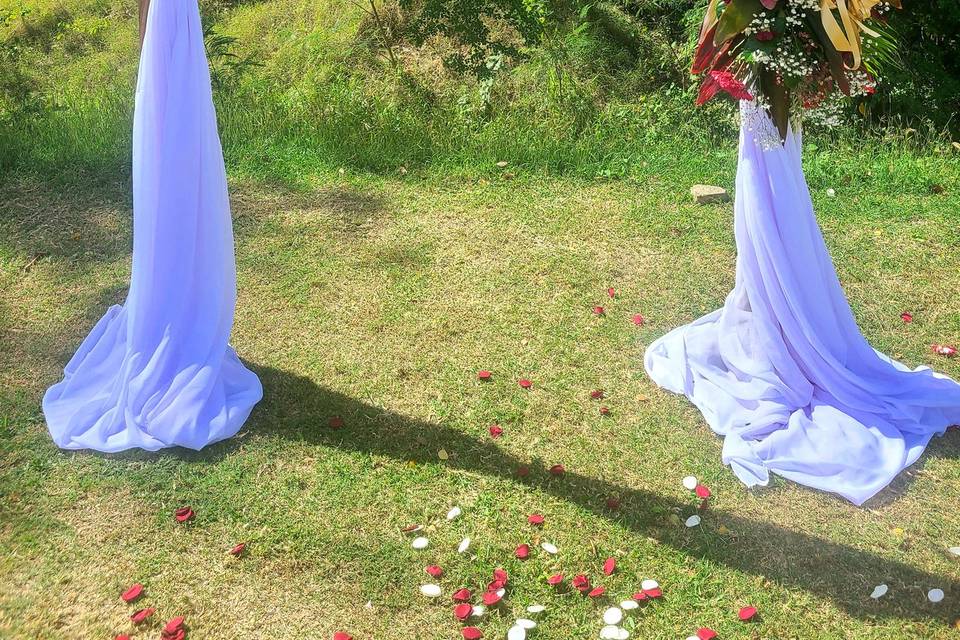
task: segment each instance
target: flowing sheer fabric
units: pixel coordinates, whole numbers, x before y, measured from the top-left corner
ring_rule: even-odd
[[[960,423],[960,384],[923,366],[913,371],[871,348],[859,331],[840,285],[816,220],[801,166],[801,135],[791,131],[783,147],[769,117],[750,103],[744,103],[734,212],[737,251],[736,284],[722,308],[664,336],[647,348],[644,368],[658,385],[686,396],[699,408],[713,431],[725,436],[722,459],[747,486],[766,485],[771,472],[808,486],[841,495],[858,505],[871,498],[920,455],[933,435],[942,434],[948,426]]]
[[[154,450],[175,445],[196,449],[236,434],[263,393],[258,378],[242,364],[228,342],[233,320],[236,292],[232,229],[224,166],[218,134],[197,0],[152,0],[139,67],[133,139],[134,244],[131,285],[125,304],[109,308],[66,366],[64,379],[45,393],[43,408],[51,435],[58,446],[67,449],[92,449],[111,452],[132,448]]]

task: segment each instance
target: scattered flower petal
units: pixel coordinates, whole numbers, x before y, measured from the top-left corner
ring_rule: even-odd
[[[114,640],[131,640],[130,636],[129,636],[125,634],[120,634],[116,636],[115,636]]]
[[[543,542],[541,545],[542,549],[549,554],[554,555],[558,552],[558,548],[554,544],[547,542]]]
[[[341,429],[344,425],[344,420],[342,416],[336,415],[338,416],[333,416],[328,419],[328,424],[331,429]]]
[[[593,399],[600,399],[604,398],[604,392],[602,389],[598,389],[591,392],[590,397]]]
[[[701,517],[698,515],[689,516],[685,522],[686,527],[690,528],[698,526],[701,522]]]
[[[441,596],[441,586],[434,584],[425,584],[420,587],[421,593],[426,596],[431,598],[435,598]]]
[[[560,476],[564,475],[565,471],[565,467],[561,464],[556,464],[551,467],[549,471],[552,475],[556,476]]]
[[[610,410],[608,406],[604,406],[600,407],[599,412],[600,414],[605,416],[610,414]]]
[[[870,595],[870,597],[874,599],[878,599],[884,596],[888,591],[888,585],[884,584],[880,584],[875,587]]]
[[[351,635],[343,631],[338,631],[333,634],[333,640],[353,640]]]
[[[503,433],[503,429],[501,426],[494,424],[489,427],[489,432],[491,437],[495,439],[500,437]]]
[[[717,633],[709,628],[701,628],[697,631],[696,635],[699,640],[711,640],[717,637]]]
[[[431,577],[438,578],[443,575],[443,571],[441,567],[437,565],[430,565],[425,568],[425,572],[431,576]]]
[[[636,600],[625,600],[620,603],[620,608],[627,611],[636,609],[640,606]]]
[[[614,288],[610,286],[607,290],[607,293],[610,298],[615,298],[616,293]]]
[[[245,550],[246,546],[246,542],[241,542],[236,545],[228,551],[228,554],[237,557],[241,556]]]
[[[619,626],[617,640],[627,640],[630,636],[630,632],[625,628]]]
[[[516,625],[511,627],[508,631],[507,636],[507,640],[525,640],[526,636],[526,630],[520,626]]]
[[[482,598],[483,604],[489,607],[493,606],[500,602],[503,596],[499,590],[497,591],[487,591],[483,594]]]
[[[949,553],[956,556],[960,556],[960,546],[954,546],[956,547],[951,547],[948,549]]]
[[[465,640],[478,640],[483,637],[482,633],[478,628],[474,627],[464,627],[462,630],[462,635]]]
[[[692,491],[696,489],[698,482],[697,478],[691,475],[683,478],[682,483],[685,488]]]
[[[607,498],[606,504],[607,508],[613,511],[618,511],[621,507],[621,503],[619,499],[613,497]]]
[[[619,636],[619,627],[612,625],[607,625],[601,629],[600,636],[601,640],[618,640]]]
[[[589,591],[588,596],[592,598],[596,598],[602,596],[606,590],[604,586],[599,586]]]
[[[525,478],[529,476],[530,470],[528,466],[522,464],[517,470],[517,475],[521,478]]]
[[[412,524],[404,527],[401,530],[402,533],[411,533],[419,531],[423,528],[422,525],[416,524]]]
[[[543,612],[546,608],[545,606],[537,604],[527,606],[526,611],[532,614],[537,614]]]
[[[495,568],[493,572],[493,576],[496,581],[501,582],[504,586],[509,580],[509,576],[507,572],[502,568]]]
[[[928,591],[927,596],[928,600],[933,603],[938,603],[943,600],[945,595],[943,589],[935,588]]]
[[[935,344],[930,347],[935,354],[948,357],[954,357],[957,353],[957,349],[951,346]]]
[[[168,621],[163,628],[162,633],[165,634],[174,634],[183,627],[185,619],[183,616],[177,616]]]
[[[174,513],[176,521],[180,523],[183,523],[193,518],[195,514],[190,506],[180,507],[181,508],[176,509]]]
[[[658,588],[660,585],[656,580],[650,579],[644,579],[641,584],[641,589],[645,591]]]
[[[137,611],[130,616],[130,618],[134,624],[138,624],[142,622],[152,615],[155,611],[155,608],[149,607]]]
[[[593,314],[597,316],[601,316],[605,314],[605,310],[604,307],[600,306],[595,306],[593,309]]]
[[[545,519],[543,515],[539,514],[533,514],[528,517],[528,523],[532,525],[538,526],[543,524]]]
[[[582,592],[586,592],[591,589],[589,580],[586,576],[582,574],[578,574],[573,577],[572,582],[572,586],[576,589]]]
[[[446,520],[450,521],[454,520],[462,514],[462,510],[459,506],[455,506],[450,509],[446,515]]]
[[[564,579],[564,574],[555,574],[547,579],[547,583],[551,586],[556,586],[562,583]]]
[[[438,458],[441,460],[445,461],[449,459],[449,454],[446,450],[441,448],[438,452]]]
[[[471,544],[471,540],[468,536],[461,541],[458,547],[458,553],[464,554],[469,548]]]
[[[903,322],[906,323],[911,323],[913,320],[913,315],[909,312],[904,311],[900,316]]]
[[[464,588],[458,590],[454,593],[452,597],[454,601],[460,602],[464,602],[468,601],[471,597],[471,590]]]
[[[660,588],[653,588],[651,589],[643,590],[643,594],[646,598],[651,599],[656,599],[662,597],[662,592]]]
[[[709,488],[702,484],[698,484],[695,488],[695,493],[699,498],[704,499],[709,498],[712,494]]]
[[[416,537],[412,542],[412,548],[419,550],[426,549],[429,545],[429,539],[425,537]]]
[[[134,601],[140,597],[143,591],[143,584],[137,583],[130,587],[120,595],[125,602],[129,603]]]
[[[515,623],[516,625],[525,629],[530,630],[536,628],[537,624],[535,621],[529,619],[523,618],[518,618]]]
[[[473,607],[472,617],[482,617],[486,612],[486,606],[482,605],[477,605]]]
[[[487,370],[480,370],[477,375],[480,380],[485,381],[490,380],[492,376],[491,372]]]
[[[529,545],[525,544],[521,544],[516,548],[515,552],[515,556],[519,559],[524,560],[528,558],[530,553],[530,549]]]
[[[642,326],[645,322],[645,317],[641,314],[638,313],[633,315],[632,320],[633,324],[637,326]]]
[[[757,612],[756,608],[752,606],[741,607],[738,612],[738,616],[741,621],[748,621],[752,619],[756,616]]]
[[[454,608],[454,613],[456,618],[462,622],[469,618],[473,612],[473,607],[468,603],[461,603]]]
[[[611,557],[604,562],[603,569],[603,573],[606,575],[612,575],[616,567],[616,562],[615,558]]]
[[[532,383],[529,379],[523,378],[521,378],[518,382],[518,383],[521,388],[528,389],[532,387]]]
[[[623,620],[623,610],[617,607],[610,607],[603,613],[603,620],[606,625],[617,625]]]

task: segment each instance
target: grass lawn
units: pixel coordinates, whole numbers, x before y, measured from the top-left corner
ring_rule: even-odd
[[[503,566],[512,578],[503,604],[478,622],[487,638],[500,638],[529,603],[546,604],[532,639],[597,638],[602,610],[636,592],[645,577],[659,580],[665,597],[633,612],[626,623],[636,638],[686,638],[705,625],[726,638],[949,638],[960,611],[960,561],[946,550],[960,544],[960,430],[935,441],[922,460],[864,508],[777,479],[768,490],[746,491],[720,462],[721,443],[686,400],[659,390],[641,372],[642,351],[654,338],[719,306],[733,283],[732,206],[695,207],[686,192],[695,180],[733,184],[733,145],[713,155],[652,150],[629,180],[609,181],[545,176],[521,167],[478,169],[473,175],[411,172],[403,177],[324,170],[290,188],[231,172],[240,291],[232,343],[263,381],[265,396],[238,437],[203,450],[113,455],[59,452],[48,438],[39,405],[42,394],[107,305],[123,301],[129,276],[130,204],[126,182],[80,178],[65,182],[23,173],[0,184],[0,627],[10,639],[156,637],[165,619],[186,615],[191,638],[328,638],[340,628],[358,638],[459,638],[449,595],[460,586],[482,591],[495,567]],[[874,345],[913,366],[925,364],[960,377],[960,362],[931,355],[930,343],[960,341],[960,170],[943,159],[921,156],[893,163],[892,157],[810,152],[807,167],[821,223],[859,322]],[[596,601],[546,586],[547,575],[585,573],[609,595]],[[714,491],[699,527],[682,526],[698,503],[680,480],[693,473]],[[418,592],[431,562],[443,566],[442,597],[432,602]],[[401,526],[423,523],[431,547],[417,552]],[[140,602],[127,606],[118,594],[135,581],[146,585]],[[147,605],[158,614],[134,630],[127,616]],[[760,610],[758,622],[740,623],[736,610],[750,603]],[[171,512],[191,504],[197,517],[177,525]],[[924,594],[935,586],[947,592],[942,604],[929,604]],[[617,572],[606,578],[600,568],[607,556],[617,558]],[[526,562],[513,557],[520,542],[535,548]],[[249,544],[239,560],[225,553],[240,540]],[[869,593],[882,582],[891,592],[876,602]],[[526,524],[533,511],[547,518],[541,529]],[[560,549],[551,557],[535,547],[546,540]],[[443,516],[456,504],[464,514],[450,523]],[[474,540],[468,554],[456,553],[465,535]],[[553,478],[546,469],[563,463],[567,474]],[[479,369],[493,371],[490,383],[476,380]],[[335,414],[345,419],[342,430],[327,426]],[[498,440],[487,433],[494,422],[505,430]],[[648,319],[642,328],[630,322],[636,312]]]

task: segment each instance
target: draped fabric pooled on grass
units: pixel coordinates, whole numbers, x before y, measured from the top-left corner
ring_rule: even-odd
[[[152,0],[138,74],[133,141],[134,240],[131,284],[125,304],[109,308],[66,366],[64,379],[50,388],[43,398],[43,408],[51,435],[60,448],[113,452],[131,448],[154,450],[175,445],[196,449],[236,434],[263,393],[258,378],[242,364],[228,343],[236,299],[234,248],[225,172],[217,128],[197,0]]]
[[[645,368],[652,379],[664,388],[687,396],[701,411],[712,430],[724,436],[723,460],[747,486],[766,485],[771,472],[805,485],[839,494],[859,505],[889,484],[894,477],[920,456],[931,437],[960,422],[960,384],[925,367],[912,370],[871,348],[860,332],[841,287],[817,223],[801,166],[801,134],[791,130],[784,146],[767,114],[746,101],[740,106],[743,117],[736,184],[735,229],[737,251],[736,282],[723,307],[656,340],[645,353]]]

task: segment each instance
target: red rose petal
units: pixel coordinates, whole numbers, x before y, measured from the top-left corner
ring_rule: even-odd
[[[618,511],[621,507],[621,503],[619,499],[613,497],[607,498],[606,504],[607,508],[613,511]]]
[[[533,514],[528,517],[528,523],[532,525],[538,526],[543,524],[545,519],[543,515],[539,514]]]
[[[582,574],[578,574],[573,577],[572,582],[572,586],[576,589],[582,592],[590,591],[590,584],[589,580],[586,576]]]
[[[641,326],[645,323],[645,319],[643,315],[638,313],[632,316],[632,322],[637,326]]]
[[[654,599],[662,597],[662,590],[659,588],[655,588],[653,589],[649,589],[641,591],[646,597],[650,599]]]
[[[493,572],[493,576],[495,580],[501,582],[505,585],[509,580],[509,575],[504,569],[500,568],[496,568]]]
[[[341,429],[344,425],[344,420],[342,416],[336,415],[338,416],[333,416],[329,418],[328,423],[329,427],[333,429]]]
[[[454,601],[460,602],[464,602],[468,601],[471,597],[471,590],[463,588],[454,593],[452,597]]]
[[[478,640],[483,637],[482,633],[478,628],[474,627],[464,627],[462,630],[462,635],[465,640]]]
[[[136,624],[138,624],[142,622],[152,615],[155,611],[155,608],[149,607],[137,611],[130,616],[131,621]]]
[[[242,555],[244,551],[246,546],[246,542],[241,542],[233,547],[228,553],[231,555],[238,557]]]
[[[600,306],[594,306],[593,311],[594,315],[601,316],[605,314],[605,310],[604,307]]]
[[[604,562],[603,569],[603,573],[606,575],[612,575],[616,567],[616,562],[615,558],[611,557]]]
[[[473,606],[468,603],[463,603],[456,606],[454,610],[454,614],[458,620],[463,621],[469,618],[473,611]]]
[[[524,560],[528,558],[530,553],[530,549],[529,545],[525,544],[521,544],[516,548],[515,552],[515,556],[519,559]]]
[[[143,584],[137,583],[130,587],[120,595],[124,601],[129,603],[134,601],[142,595],[143,589]]]
[[[602,596],[605,592],[605,587],[600,586],[591,590],[587,595],[592,598],[596,598]]]
[[[562,583],[564,579],[563,574],[555,574],[547,579],[548,585],[552,586],[556,586]]]
[[[636,600],[637,601],[643,601],[648,599],[648,597],[643,591],[633,594],[632,599]]]
[[[333,640],[353,640],[351,635],[343,631],[336,631],[333,636]]]
[[[604,396],[604,390],[600,389],[598,389],[591,392],[590,397],[593,399],[602,399]]]
[[[532,387],[532,383],[529,379],[523,378],[521,378],[518,382],[519,386],[525,389],[528,389]]]
[[[698,484],[695,488],[695,492],[698,497],[702,499],[708,499],[712,494],[709,488],[702,484]]]
[[[931,349],[935,354],[948,357],[954,357],[957,353],[957,349],[954,347],[946,345],[935,344],[931,345]]]
[[[752,619],[757,613],[757,609],[752,606],[748,606],[740,609],[738,613],[738,616],[741,621],[748,621]]]
[[[186,636],[186,631],[184,628],[180,628],[175,631],[171,633],[163,632],[161,634],[161,640],[185,640]]]
[[[562,476],[565,472],[565,467],[561,464],[556,464],[551,467],[549,471],[552,475],[557,476]]]
[[[717,637],[717,633],[709,628],[701,628],[697,630],[696,635],[700,640],[711,640]]]
[[[498,425],[494,424],[489,427],[489,432],[492,438],[496,439],[500,437],[503,433],[503,428]]]
[[[904,323],[911,323],[913,320],[913,315],[909,312],[903,312],[900,316]]]
[[[517,475],[521,478],[525,478],[529,476],[530,470],[528,466],[522,465],[517,470]]]
[[[177,616],[167,622],[163,628],[162,632],[166,634],[172,634],[179,630],[183,626],[185,619],[183,616]]]
[[[611,298],[614,298],[616,294],[615,289],[611,287],[607,289],[608,296]]]
[[[490,380],[492,376],[491,372],[487,370],[482,370],[477,373],[479,380],[485,381]]]
[[[483,603],[488,607],[493,606],[500,602],[502,598],[500,594],[495,591],[488,591],[483,594],[482,599]]]
[[[125,634],[122,634],[115,636],[114,640],[131,640],[129,636]]]
[[[609,415],[610,411],[609,407],[605,406],[601,406],[603,407],[600,407],[599,411],[601,415]]]
[[[443,573],[443,571],[441,567],[437,565],[430,565],[425,568],[426,573],[435,578],[439,578]]]
[[[191,507],[187,506],[176,509],[174,513],[176,521],[180,523],[183,523],[193,518],[195,514]]]
[[[405,533],[409,533],[414,532],[420,529],[422,525],[416,524],[412,524],[406,526],[401,529],[401,532]]]

